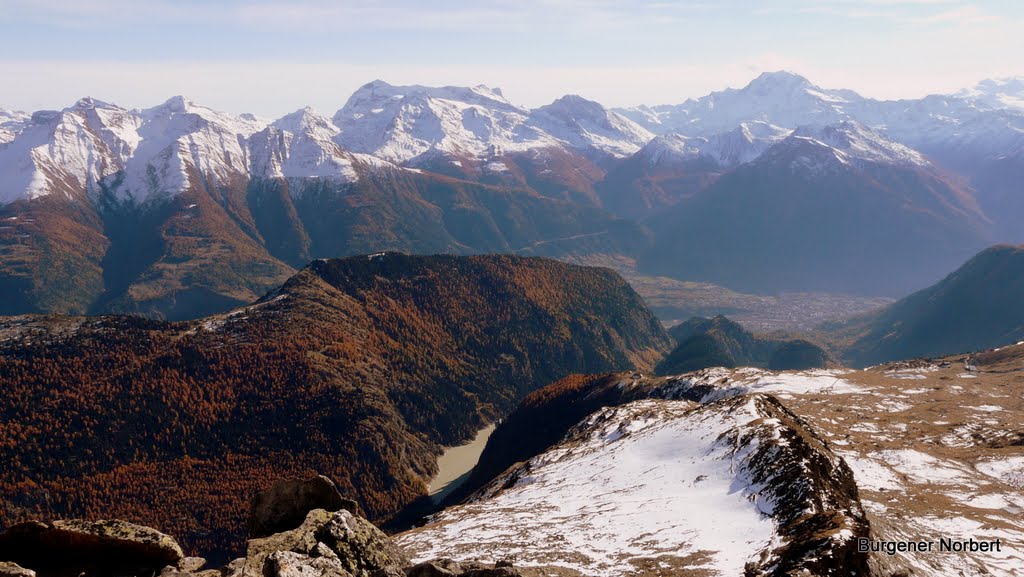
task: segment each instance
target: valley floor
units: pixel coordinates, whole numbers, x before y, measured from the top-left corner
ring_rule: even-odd
[[[644,275],[637,271],[635,262],[630,258],[598,255],[580,258],[566,258],[561,260],[596,266],[606,266],[621,274],[644,300],[652,312],[665,324],[671,326],[695,316],[711,317],[722,314],[739,323],[752,332],[790,331],[799,332],[812,331],[822,324],[837,321],[878,309],[894,302],[891,298],[816,292],[783,293],[776,295],[758,295],[739,292],[712,283],[688,281],[665,277]]]

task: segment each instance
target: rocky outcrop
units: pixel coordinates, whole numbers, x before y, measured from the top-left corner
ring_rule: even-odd
[[[36,577],[35,571],[24,568],[14,563],[6,562],[0,562],[0,577]]]
[[[387,536],[368,521],[345,510],[332,513],[320,508],[309,512],[301,525],[296,529],[249,541],[246,558],[233,563],[227,577],[289,577],[293,575],[310,575],[367,577],[377,571],[402,567],[407,564],[407,557]]]
[[[306,480],[287,479],[278,481],[268,490],[258,494],[253,500],[249,523],[249,538],[263,537],[299,527],[306,518],[308,512],[317,509],[332,511],[346,510],[354,514],[359,514],[358,504],[354,501],[343,498],[332,481],[324,476],[320,475]]]
[[[173,538],[154,529],[118,520],[96,521],[67,520],[48,523],[33,521],[14,525],[0,536],[0,558],[33,570],[41,577],[68,575],[94,577],[113,575],[138,575],[156,572],[169,565],[177,565],[184,557],[182,550]]]

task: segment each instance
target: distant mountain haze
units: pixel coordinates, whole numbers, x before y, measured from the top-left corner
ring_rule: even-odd
[[[842,357],[854,367],[913,357],[936,357],[961,353],[968,353],[1024,341],[1024,246],[1001,245],[984,250],[939,282],[877,311],[828,327],[829,333],[842,349]]]

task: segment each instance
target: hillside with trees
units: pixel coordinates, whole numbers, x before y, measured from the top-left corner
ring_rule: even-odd
[[[95,517],[135,520],[181,536],[188,549],[217,560],[239,552],[249,496],[277,479],[325,472],[375,520],[384,521],[423,496],[442,446],[468,441],[478,429],[508,413],[526,393],[572,373],[648,369],[669,349],[670,339],[633,290],[611,270],[573,266],[545,259],[504,256],[410,256],[391,254],[316,261],[255,304],[196,321],[173,323],[130,317],[11,317],[0,321],[0,449],[6,460],[0,471],[0,526],[28,518]]]

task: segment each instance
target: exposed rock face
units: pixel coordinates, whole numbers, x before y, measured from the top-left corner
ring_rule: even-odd
[[[320,509],[332,512],[342,510],[358,515],[358,505],[353,501],[343,498],[332,481],[323,475],[304,480],[279,480],[268,490],[258,494],[253,500],[249,524],[249,534],[251,538],[263,537],[299,527],[305,519],[309,511]]]
[[[351,573],[345,570],[340,561],[335,557],[327,556],[315,557],[288,551],[279,551],[268,556],[264,569],[264,573],[280,577],[351,577]]]
[[[32,568],[42,577],[53,575],[85,575],[90,576],[145,574],[156,572],[168,565],[175,565],[185,557],[174,539],[154,529],[118,520],[98,521],[67,520],[49,523],[27,522],[13,526],[0,536],[0,558]]]

